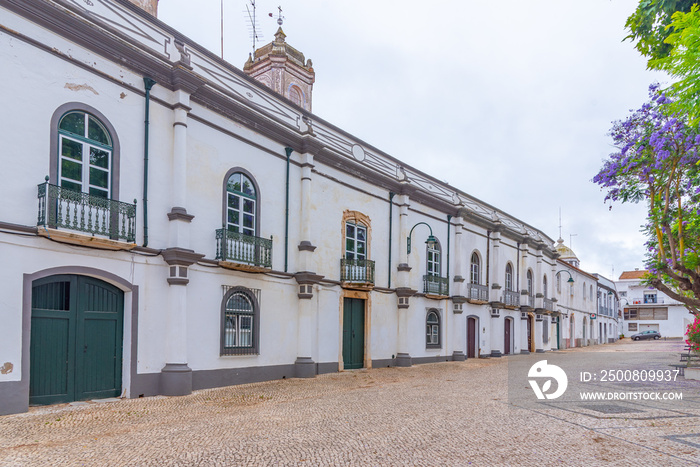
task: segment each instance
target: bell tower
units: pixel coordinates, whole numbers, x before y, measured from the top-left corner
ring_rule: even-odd
[[[157,12],[158,0],[128,0],[133,4],[141,8],[148,13],[157,18]]]
[[[311,60],[306,60],[303,54],[285,42],[286,36],[281,27],[276,32],[274,41],[255,50],[254,56],[249,57],[244,66],[243,70],[246,74],[259,81],[305,110],[312,111],[312,90],[315,79],[315,73],[313,69]]]

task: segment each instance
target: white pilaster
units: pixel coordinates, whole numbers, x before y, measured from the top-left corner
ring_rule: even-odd
[[[501,261],[500,259],[501,253],[500,249],[501,235],[500,231],[493,231],[491,235],[490,272],[490,301],[500,301],[503,290],[505,277],[505,272],[501,270]]]
[[[314,166],[314,158],[312,154],[306,153],[301,155],[300,159],[301,165],[301,177],[300,210],[299,214],[300,224],[300,231],[299,233],[300,243],[298,247],[299,251],[299,271],[310,271],[315,270],[312,259],[315,248],[312,241],[312,221],[311,217],[312,193],[312,170]]]

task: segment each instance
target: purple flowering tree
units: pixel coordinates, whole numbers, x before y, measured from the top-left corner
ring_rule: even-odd
[[[628,118],[614,123],[610,133],[617,151],[611,154],[593,180],[607,191],[605,200],[615,202],[646,202],[648,209],[647,223],[643,228],[647,236],[647,255],[648,283],[672,298],[685,304],[693,315],[700,316],[700,166],[700,132],[696,126],[689,125],[687,115],[668,111],[672,102],[656,84],[649,89],[650,100],[639,109],[632,111]]]

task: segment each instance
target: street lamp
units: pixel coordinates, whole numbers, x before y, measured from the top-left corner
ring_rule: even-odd
[[[412,227],[407,238],[407,254],[411,254],[411,237],[413,231],[417,226],[422,224],[427,226],[430,230],[430,234],[427,239],[425,243],[431,247],[434,247],[438,243],[437,239],[433,235],[432,228],[425,222],[419,222]]]
[[[574,283],[574,281],[572,276],[570,272],[566,270],[560,270],[554,275],[558,276],[560,273],[564,272],[568,274],[569,274],[570,277],[567,281],[567,283]]]

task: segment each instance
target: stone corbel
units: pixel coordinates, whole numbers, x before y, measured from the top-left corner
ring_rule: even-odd
[[[167,280],[170,285],[186,285],[189,283],[188,272],[188,267],[205,257],[205,255],[197,253],[192,250],[180,248],[170,248],[162,251],[161,255],[169,266],[169,276]]]

